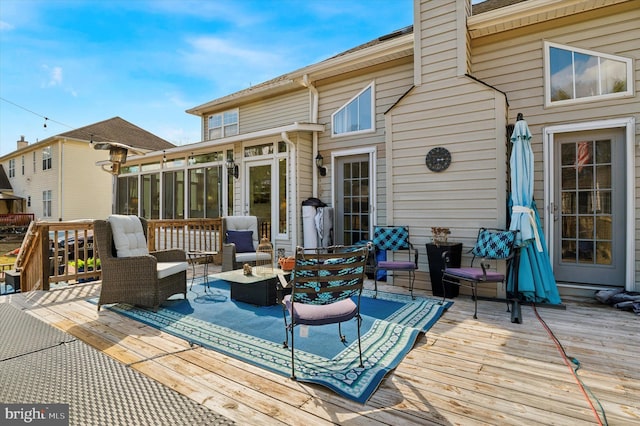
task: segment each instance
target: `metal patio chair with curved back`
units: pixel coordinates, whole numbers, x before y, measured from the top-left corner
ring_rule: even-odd
[[[343,343],[347,338],[342,334],[341,323],[356,318],[357,322],[358,343],[360,366],[363,367],[360,328],[362,320],[360,314],[360,298],[363,287],[368,250],[368,246],[335,246],[326,248],[310,248],[296,247],[295,262],[290,283],[291,293],[283,298],[283,312],[285,328],[284,348],[291,347],[291,378],[295,380],[295,327],[299,325],[315,326],[338,323],[338,335]]]
[[[475,245],[469,252],[473,256],[469,267],[447,268],[448,258],[448,252],[443,252],[444,266],[442,281],[443,287],[443,294],[447,294],[444,289],[446,283],[464,286],[471,288],[474,301],[474,319],[477,319],[477,288],[479,284],[496,283],[504,283],[507,275],[491,269],[491,261],[506,261],[506,271],[509,271],[510,263],[515,255],[514,245],[517,231],[489,228],[480,228]],[[479,258],[479,266],[474,266],[474,261]],[[507,299],[507,311],[509,311],[509,304]]]
[[[375,226],[374,231],[373,244],[376,254],[381,251],[389,252],[394,257],[390,260],[377,260],[377,256],[374,256],[375,261],[374,274],[374,280],[375,298],[377,295],[377,290],[378,270],[384,270],[388,272],[408,272],[410,293],[413,299],[413,290],[415,278],[415,272],[418,268],[418,252],[414,247],[410,240],[409,229],[407,226]]]

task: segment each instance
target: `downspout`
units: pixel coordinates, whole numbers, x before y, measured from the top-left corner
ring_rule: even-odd
[[[60,140],[58,144],[59,148],[58,163],[57,165],[58,169],[58,205],[58,221],[62,221],[63,205],[64,196],[63,191],[64,186],[63,183],[63,163],[64,143],[66,139]],[[53,204],[53,199],[51,201]],[[53,155],[53,153],[50,154]]]
[[[309,80],[308,74],[304,74],[302,84],[309,89],[312,94],[312,101],[310,117],[310,122],[316,125],[318,120],[319,98],[319,93],[317,89]],[[318,170],[316,167],[312,167],[313,171],[312,178],[313,176],[312,190],[313,197],[317,198],[318,192]],[[312,160],[313,162],[318,153],[318,137],[317,132],[313,132],[312,137]]]
[[[298,201],[297,197],[298,193],[297,182],[296,176],[297,176],[296,146],[289,138],[287,132],[281,132],[281,138],[289,147],[289,157],[290,179],[292,190],[287,189],[291,194],[292,204],[291,202],[292,212],[291,230],[292,230],[291,234],[293,238],[291,238],[291,253],[295,253],[296,242],[298,235],[298,224],[297,217],[298,219],[297,209]]]

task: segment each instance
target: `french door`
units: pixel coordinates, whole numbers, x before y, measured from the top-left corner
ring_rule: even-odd
[[[558,281],[618,286],[624,286],[626,261],[625,252],[626,239],[625,226],[625,146],[624,131],[620,129],[599,130],[556,134],[554,145],[554,204],[553,208],[554,274]]]
[[[336,219],[334,225],[335,242],[339,244],[350,245],[363,240],[369,240],[372,222],[372,188],[376,180],[371,178],[371,166],[370,154],[361,154],[336,157],[335,168],[335,211]]]

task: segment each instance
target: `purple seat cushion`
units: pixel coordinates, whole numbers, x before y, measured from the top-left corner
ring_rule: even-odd
[[[283,300],[286,308],[294,320],[295,324],[318,325],[330,324],[334,323],[343,322],[354,318],[358,311],[356,303],[350,298],[344,299],[334,303],[322,305],[299,303],[293,303],[294,313],[292,310],[291,295],[286,295]]]
[[[465,268],[447,268],[444,274],[465,279],[480,281],[485,281],[484,276],[483,270],[480,268],[472,268],[469,267]],[[486,270],[486,282],[502,282],[504,279],[504,274],[499,273],[494,271]]]
[[[383,269],[404,270],[412,270],[417,268],[414,262],[408,261],[379,261],[378,264],[378,269]]]

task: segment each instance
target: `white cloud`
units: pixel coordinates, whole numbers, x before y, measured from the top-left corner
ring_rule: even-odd
[[[0,31],[9,31],[15,28],[14,27],[14,26],[4,21],[0,21]]]
[[[50,67],[44,64],[43,68],[48,74],[48,80],[45,87],[50,87],[61,86],[63,82],[63,72],[62,67],[58,66]]]
[[[204,57],[212,59],[220,58],[224,60],[239,60],[246,63],[253,64],[264,64],[279,59],[277,55],[260,50],[242,48],[238,46],[237,42],[230,42],[219,38],[211,37],[198,37],[188,41],[190,45],[194,48],[193,57]]]

